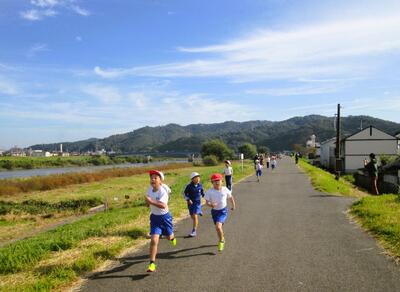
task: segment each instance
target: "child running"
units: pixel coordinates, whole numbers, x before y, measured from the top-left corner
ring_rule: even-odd
[[[232,191],[232,182],[233,168],[231,166],[231,162],[229,160],[225,160],[225,166],[224,170],[226,186],[228,189]]]
[[[151,211],[150,220],[150,234],[151,238],[150,251],[150,262],[148,266],[147,272],[153,272],[156,270],[156,266],[155,262],[157,251],[160,235],[165,235],[172,245],[176,247],[176,239],[173,232],[173,219],[168,208],[168,202],[170,190],[167,186],[162,183],[164,179],[164,175],[161,171],[154,170],[149,171],[150,177],[150,186],[147,193],[146,202],[150,207]]]
[[[186,187],[184,191],[184,198],[186,199],[190,215],[193,221],[193,227],[192,232],[187,236],[191,237],[195,237],[197,235],[198,221],[198,215],[202,216],[201,197],[204,197],[204,190],[200,181],[200,174],[194,171],[191,175],[191,181]]]
[[[256,171],[257,181],[260,182],[260,178],[262,175],[262,168],[263,168],[259,160],[256,160]]]
[[[222,174],[216,173],[211,175],[211,180],[213,187],[206,192],[205,197],[207,205],[212,208],[211,212],[219,240],[218,251],[222,252],[224,248],[225,241],[224,234],[222,226],[224,224],[228,214],[227,204],[227,200],[229,197],[231,204],[231,210],[235,210],[236,206],[235,201],[229,189],[222,186]]]

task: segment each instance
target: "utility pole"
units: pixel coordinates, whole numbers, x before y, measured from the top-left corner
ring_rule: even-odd
[[[342,171],[342,161],[340,157],[341,150],[339,149],[341,148],[340,139],[341,134],[340,131],[340,120],[341,122],[340,111],[341,107],[339,103],[337,106],[337,111],[336,130],[336,145],[335,152],[336,160],[335,167],[335,171],[336,177],[335,175],[336,180],[339,180],[341,169]]]

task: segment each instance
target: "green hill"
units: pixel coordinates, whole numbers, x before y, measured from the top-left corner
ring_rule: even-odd
[[[169,124],[165,126],[151,127],[144,127],[124,134],[120,134],[101,139],[93,138],[75,142],[63,142],[63,147],[69,151],[92,151],[99,149],[113,150],[119,153],[156,153],[168,155],[191,153],[198,153],[203,142],[209,139],[219,138],[226,142],[229,146],[235,149],[246,141],[260,146],[264,145],[275,151],[292,149],[293,144],[304,144],[311,134],[315,134],[320,142],[335,136],[334,123],[334,118],[317,115],[310,115],[303,117],[296,117],[283,121],[276,122],[266,121],[256,121],[240,122],[228,121],[223,123],[207,124],[194,124],[186,126],[182,126],[175,124]],[[400,124],[367,116],[350,116],[342,118],[342,127],[343,135],[349,135],[359,130],[362,121],[364,127],[372,125],[392,135],[400,132]],[[32,145],[32,149],[54,150],[58,149],[60,143]]]

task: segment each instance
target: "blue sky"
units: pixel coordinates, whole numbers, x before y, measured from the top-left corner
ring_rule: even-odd
[[[314,114],[333,116],[337,103],[342,103],[344,115],[370,115],[400,123],[400,1],[379,1],[255,0],[181,1],[155,0],[108,1],[60,0],[1,0],[0,8],[0,149],[17,145],[26,147],[33,144],[76,140],[127,132],[146,125],[155,126],[169,124],[211,123],[232,120],[282,120],[295,116]]]

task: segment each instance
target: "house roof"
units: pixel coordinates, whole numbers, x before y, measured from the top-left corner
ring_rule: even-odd
[[[331,138],[320,143],[321,146],[332,141],[333,139],[335,142],[336,138],[337,137],[332,137],[334,138]]]
[[[341,139],[341,141],[347,140],[351,137],[356,135],[368,129],[372,128],[382,132],[392,137],[394,138],[392,139],[396,139],[397,138],[393,136],[382,130],[377,128],[377,127],[371,125],[367,127],[365,127],[365,128],[358,131],[352,134]]]

